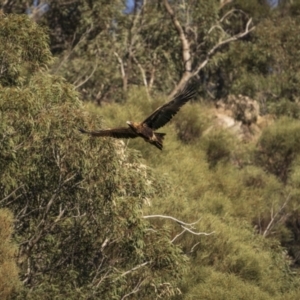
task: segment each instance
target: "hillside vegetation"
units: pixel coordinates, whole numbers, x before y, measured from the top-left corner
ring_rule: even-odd
[[[298,42],[300,1],[283,1],[274,10],[260,1],[169,1],[145,2],[143,7],[128,15],[123,14],[121,1],[82,1],[63,4],[52,0],[48,13],[30,18],[24,14],[23,1],[15,3],[6,0],[0,18],[0,267],[0,299],[256,299],[295,300],[300,298],[300,228],[299,224],[300,152]],[[79,126],[90,130],[126,125],[126,120],[141,121],[185,84],[190,79],[197,87],[197,96],[182,108],[172,121],[159,131],[167,133],[162,152],[141,139],[121,140],[84,136],[78,130]],[[188,54],[183,46],[185,40],[189,42]],[[182,61],[190,53],[191,64]]]

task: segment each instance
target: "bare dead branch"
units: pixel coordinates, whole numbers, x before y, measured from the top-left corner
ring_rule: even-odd
[[[62,217],[65,212],[66,209],[62,209],[60,204],[60,209],[59,214],[55,220],[54,223],[56,223],[60,221]]]
[[[0,200],[0,204],[1,203],[5,201],[10,198],[13,194],[24,186],[25,185],[22,185],[18,187],[14,190],[8,195],[4,198]]]
[[[122,78],[126,76],[124,66],[123,60],[121,58],[116,51],[115,53],[114,51],[114,55],[118,58],[117,59],[120,65],[121,72]]]
[[[151,70],[151,76],[149,82],[149,92],[152,88],[154,83],[155,77],[155,73],[156,69],[154,66]]]
[[[191,223],[187,223],[175,218],[171,216],[163,215],[147,215],[149,216],[144,216],[142,217],[146,219],[151,218],[160,218],[169,219],[174,221],[180,225],[184,230],[183,232],[182,232],[171,241],[173,241],[179,236],[185,232],[186,230],[194,235],[205,235],[207,236],[212,234],[215,233],[214,231],[209,233],[203,232],[197,232],[193,231],[194,227],[192,226],[194,225],[200,221],[200,218],[198,221]]]
[[[198,74],[200,70],[204,68],[204,67],[209,61],[212,55],[215,54],[216,51],[223,46],[239,39],[247,35],[256,28],[254,26],[249,29],[249,27],[252,21],[252,18],[250,18],[247,23],[246,26],[245,31],[237,34],[231,37],[220,42],[213,47],[207,54],[206,58],[196,69],[193,73],[194,76]]]
[[[109,270],[103,275],[105,276],[102,276],[96,286],[98,288],[101,283],[108,277],[107,275],[109,274],[110,270]]]
[[[159,218],[170,219],[176,222],[181,225],[190,226],[195,224],[199,222],[201,220],[199,219],[198,221],[191,223],[186,223],[175,218],[175,217],[164,215],[147,215],[142,217],[145,219],[152,218]]]
[[[145,85],[146,92],[148,101],[152,100],[151,99],[149,92],[147,79],[146,77],[146,73],[145,71],[135,56],[134,54],[132,57],[134,61],[137,65],[139,68],[141,72],[142,77],[144,85]]]
[[[45,218],[49,211],[51,206],[52,206],[53,203],[57,196],[58,196],[60,188],[58,188],[58,189],[54,191],[54,193],[51,197],[46,206],[45,209],[42,220],[45,220]],[[41,223],[36,227],[39,228],[39,226]]]
[[[200,242],[196,242],[198,243],[194,244],[190,251],[191,254],[193,252],[195,248]]]
[[[218,24],[213,26],[209,29],[208,34],[209,34],[216,28],[220,30],[223,34],[227,34],[226,33],[222,27]]]
[[[252,19],[250,18],[247,23],[244,31],[225,39],[220,41],[211,48],[207,53],[205,59],[196,66],[197,67],[192,68],[194,59],[193,58],[194,54],[191,48],[187,35],[179,21],[176,16],[168,0],[163,0],[164,5],[167,11],[170,16],[179,38],[181,42],[184,70],[180,80],[169,96],[171,97],[175,95],[179,90],[183,88],[192,77],[198,76],[199,72],[205,67],[210,60],[213,55],[222,47],[232,42],[242,38],[248,34],[256,28],[253,25],[250,29],[251,22],[252,24]],[[210,28],[208,35],[213,29],[218,28],[225,36],[225,30],[221,27],[221,22],[228,18],[235,12],[239,12],[245,14],[244,12],[236,9],[232,9],[224,15],[218,23]],[[230,1],[226,1],[221,3],[222,6]],[[189,29],[193,32],[195,30]]]
[[[145,71],[141,65],[138,61],[136,57],[133,54],[133,59],[135,63],[136,63],[139,68],[140,69],[143,81],[144,84],[147,90],[148,90],[148,85]]]
[[[24,218],[24,214],[25,215],[28,208],[28,201],[25,206],[20,210],[16,216],[19,221],[23,216]],[[17,198],[19,198],[18,196]]]
[[[273,228],[276,223],[274,222],[276,221],[278,216],[282,213],[283,210],[290,200],[291,198],[289,193],[284,202],[280,208],[276,213],[274,216],[273,207],[271,210],[271,219],[265,230],[263,234],[263,237],[266,237],[269,233],[272,228]]]
[[[81,82],[77,85],[76,86],[74,81],[75,89],[76,89],[80,88],[79,87],[83,85],[93,76],[95,72],[98,67],[98,63],[96,63],[95,66],[90,74],[91,75],[89,75]]]
[[[143,280],[140,278],[137,284],[131,292],[123,296],[121,299],[122,300],[126,299],[128,297],[133,294],[137,293],[140,289],[140,287],[145,280],[145,279]]]
[[[192,63],[190,49],[190,44],[180,23],[176,17],[175,13],[170,5],[168,0],[164,0],[164,5],[171,18],[175,28],[177,30],[179,37],[181,41],[183,62],[185,67],[185,71],[191,71],[192,69]]]
[[[211,233],[201,232],[196,232],[184,226],[181,227],[183,228],[187,231],[193,234],[194,235],[203,235],[208,236],[214,233],[215,233],[215,231],[209,232]]]
[[[186,229],[184,229],[181,233],[177,234],[171,241],[172,244],[179,236],[181,236],[185,231],[186,233]]]
[[[117,58],[118,61],[120,65],[121,74],[123,83],[123,91],[126,91],[127,89],[127,76],[125,70],[123,61],[120,56],[119,56],[117,52],[114,52],[114,54]]]
[[[107,245],[109,241],[109,240],[107,237],[103,243],[102,242],[101,249],[101,253]]]
[[[120,277],[123,277],[129,274],[130,273],[135,271],[142,267],[146,266],[146,265],[150,264],[151,261],[147,261],[143,263],[138,265],[131,269],[121,274]]]
[[[27,259],[27,273],[25,275],[25,279],[23,281],[24,285],[30,278],[31,272],[31,259],[29,256]]]

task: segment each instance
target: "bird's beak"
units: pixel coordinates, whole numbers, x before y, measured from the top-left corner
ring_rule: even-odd
[[[132,124],[130,123],[132,122],[128,121],[125,123],[130,126]]]

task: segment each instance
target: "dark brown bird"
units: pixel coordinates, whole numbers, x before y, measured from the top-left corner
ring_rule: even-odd
[[[95,131],[87,131],[80,128],[79,132],[89,134],[93,136],[104,136],[116,138],[132,138],[141,137],[147,142],[155,146],[162,151],[163,145],[163,140],[166,133],[159,133],[154,131],[161,127],[162,127],[171,120],[174,115],[178,112],[180,108],[192,98],[195,94],[195,90],[193,86],[188,86],[174,96],[172,100],[156,109],[155,111],[142,122],[138,123],[138,122],[127,121],[128,127],[123,127],[103,130]]]

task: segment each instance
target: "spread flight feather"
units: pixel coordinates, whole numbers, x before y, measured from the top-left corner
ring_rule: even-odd
[[[157,147],[158,149],[162,150],[163,145],[163,141],[165,133],[153,132],[161,127],[162,127],[171,120],[174,115],[180,110],[180,108],[192,98],[194,97],[195,93],[195,89],[191,86],[187,86],[182,90],[175,95],[172,100],[156,109],[156,110],[141,123],[135,122],[127,121],[128,127],[122,127],[102,130],[96,131],[87,131],[81,128],[78,130],[82,133],[90,134],[92,136],[98,137],[100,136],[118,138],[131,138],[142,137],[145,141],[150,143]]]

